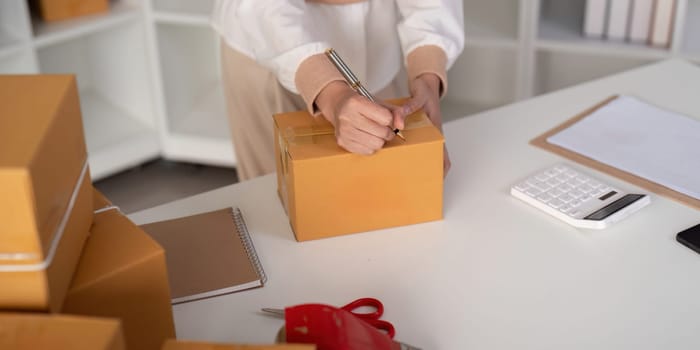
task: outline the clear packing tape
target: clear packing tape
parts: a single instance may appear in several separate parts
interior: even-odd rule
[[[292,146],[310,144],[316,144],[325,139],[330,135],[335,135],[334,127],[328,123],[322,125],[298,127],[289,127],[279,134],[279,138],[280,154],[283,173],[286,177],[288,173],[288,159],[292,159],[289,153],[289,147]],[[408,116],[405,120],[404,131],[407,131],[433,125],[425,113],[420,111]],[[400,144],[406,141],[396,141]]]
[[[52,236],[52,239],[45,259],[41,263],[21,264],[0,264],[0,272],[8,272],[37,271],[44,270],[51,264],[56,253],[57,248],[64,234],[65,228],[69,218],[73,210],[77,196],[80,190],[82,184],[86,179],[88,165],[87,160],[85,160],[79,177],[74,187],[63,215]],[[27,253],[19,252],[17,253],[1,253],[0,259],[5,260],[12,260],[17,261],[37,259],[37,253]]]

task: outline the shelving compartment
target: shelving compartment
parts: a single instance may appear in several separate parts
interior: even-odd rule
[[[443,119],[450,120],[454,119],[510,103],[515,101],[517,80],[518,73],[517,68],[518,53],[515,49],[484,47],[467,47],[448,73],[448,90],[442,104]]]
[[[165,145],[165,156],[175,160],[190,161],[215,165],[231,166],[235,165],[235,161],[228,123],[220,70],[219,51],[219,40],[214,31],[209,28],[202,28],[170,23],[159,23],[156,28],[164,93],[168,136]]]
[[[98,179],[122,170],[135,166],[158,156],[160,151],[154,113],[153,97],[148,64],[144,29],[142,21],[131,20],[102,30],[89,33],[41,47],[37,52],[41,73],[56,73],[75,74],[77,78],[92,177]]]
[[[595,54],[570,53],[545,50],[541,50],[536,53],[536,60],[534,88],[534,95],[538,95],[616,73],[653,62],[653,58],[634,58]]]
[[[585,14],[585,0],[543,0],[540,4],[540,11],[535,48],[572,52],[585,55],[605,52],[610,55],[643,58],[664,58],[670,55],[669,49],[649,46],[643,43],[635,43],[627,41],[590,37],[586,37],[583,32],[583,22]]]
[[[479,46],[516,46],[518,37],[519,11],[519,2],[510,0],[492,0],[488,1],[478,0],[465,0],[463,4],[466,45],[470,46],[474,45]]]

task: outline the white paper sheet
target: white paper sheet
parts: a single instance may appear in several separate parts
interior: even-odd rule
[[[575,152],[695,198],[700,200],[700,121],[681,114],[657,107],[630,96],[621,96],[564,130],[548,138],[548,142]]]

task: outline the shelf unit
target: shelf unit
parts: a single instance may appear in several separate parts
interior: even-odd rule
[[[700,0],[677,0],[675,26],[673,30],[673,40],[669,48],[658,48],[636,43],[589,38],[582,35],[582,28],[585,0],[494,0],[487,2],[475,0],[464,0],[466,44],[464,53],[448,73],[450,83],[447,95],[443,101],[443,117],[448,120],[517,101],[660,60],[674,57],[700,64]]]
[[[160,156],[168,159],[223,166],[236,166],[225,108],[219,61],[219,40],[208,22],[215,0],[112,0],[109,13],[54,23],[45,23],[31,16],[25,0],[1,0],[0,5],[0,73],[71,73],[77,75],[92,175],[96,180]],[[466,48],[450,71],[448,92],[442,102],[445,121],[458,118],[659,60],[674,57],[700,64],[700,0],[677,0],[677,12],[672,42],[669,48],[658,48],[626,42],[586,38],[581,33],[585,0],[464,0]]]

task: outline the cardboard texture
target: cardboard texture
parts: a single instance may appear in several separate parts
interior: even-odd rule
[[[0,76],[0,136],[0,148],[11,152],[0,152],[0,286],[0,308],[9,309],[57,311],[71,279],[92,220],[91,183],[86,161],[87,157],[76,82],[72,75],[38,75],[16,76]]]
[[[531,140],[530,144],[554,153],[578,163],[608,174],[657,194],[667,197],[694,208],[700,209],[700,200],[676,191],[631,173],[616,168],[554,144],[547,142],[548,138],[571,126],[600,108],[606,105],[619,96],[615,95],[604,100],[557,126],[551,129]]]
[[[408,117],[403,131],[406,141],[395,138],[374,155],[366,156],[349,153],[337,145],[332,125],[322,117],[315,118],[306,112],[301,111],[275,115],[275,146],[279,195],[286,210],[297,240],[302,241],[442,219],[443,179],[443,136],[422,111]]]
[[[112,319],[80,317],[60,315],[53,315],[9,313],[0,313],[0,349],[25,350],[64,350],[68,349],[75,350],[125,350],[124,341],[119,321]]]
[[[315,345],[309,344],[288,344],[266,345],[238,345],[234,344],[212,343],[188,341],[181,341],[170,339],[162,346],[162,350],[312,350],[316,349]]]
[[[111,209],[95,215],[94,222],[79,265],[65,301],[62,313],[79,315],[113,317],[121,320],[128,349],[159,349],[165,339],[173,338],[175,335],[164,251],[157,243],[116,209]]]
[[[38,2],[38,8],[41,18],[45,21],[54,21],[65,20],[88,15],[103,13],[109,11],[109,0],[33,0]]]

